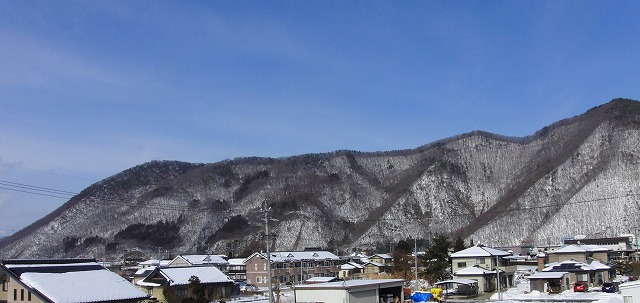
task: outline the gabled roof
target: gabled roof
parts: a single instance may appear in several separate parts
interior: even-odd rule
[[[185,261],[194,266],[198,266],[210,264],[221,265],[228,264],[228,261],[218,255],[179,255],[173,259],[170,264],[174,263],[175,261],[181,259]]]
[[[364,267],[364,266],[355,262],[348,262],[342,265],[341,264],[341,269],[344,270],[359,269],[365,268]]]
[[[391,255],[387,254],[375,254],[372,256],[368,258],[373,258],[378,257],[384,259],[393,259],[393,257]]]
[[[233,283],[233,280],[231,279],[214,266],[199,266],[195,267],[179,267],[159,268],[153,273],[141,281],[136,284],[146,286],[159,286],[150,280],[159,275],[163,277],[165,281],[167,281],[169,286],[182,285],[189,285],[189,279],[193,276],[197,276],[201,283],[222,283],[229,282]]]
[[[364,264],[366,265],[364,266],[371,265],[378,267],[386,267],[387,265],[377,262],[373,261],[368,261]]]
[[[42,296],[44,300],[57,303],[74,302],[95,302],[129,300],[141,300],[149,296],[140,290],[128,281],[115,273],[110,271],[91,259],[71,261],[65,260],[34,260],[30,264],[26,259],[19,262],[8,260],[2,260],[2,269],[6,271],[22,284]]]
[[[512,255],[511,253],[504,251],[488,247],[480,246],[475,246],[468,248],[451,254],[450,257],[453,258],[479,257],[506,256]]]
[[[593,259],[592,259],[587,262],[589,265],[597,270],[607,270],[611,269],[611,267],[605,264],[604,264],[597,260]]]

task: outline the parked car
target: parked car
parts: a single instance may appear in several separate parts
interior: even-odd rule
[[[588,289],[588,284],[585,282],[578,281],[580,282],[574,282],[574,292],[586,292]]]
[[[617,292],[617,289],[614,283],[610,282],[604,282],[602,286],[602,292],[610,293],[614,293]]]
[[[260,291],[259,289],[256,285],[252,284],[246,284],[241,286],[240,287],[240,291],[243,292],[256,293]]]

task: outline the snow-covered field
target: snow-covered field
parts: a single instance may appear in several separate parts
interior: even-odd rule
[[[572,290],[568,290],[558,294],[550,294],[537,291],[529,291],[529,284],[526,280],[517,285],[517,287],[511,288],[506,291],[501,293],[501,297],[497,294],[492,295],[490,299],[492,301],[509,302],[520,303],[524,301],[529,302],[578,302],[591,301],[595,303],[623,303],[624,300],[622,295],[615,293],[604,293],[599,291],[579,292],[575,292]]]

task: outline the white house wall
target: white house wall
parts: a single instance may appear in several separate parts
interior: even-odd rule
[[[354,303],[349,301],[348,291],[342,289],[336,290],[324,290],[310,289],[308,290],[300,289],[295,292],[296,303],[313,303],[317,302],[330,303]],[[371,303],[371,298],[366,302]],[[357,302],[365,302],[364,300]],[[374,292],[375,295],[375,289]]]

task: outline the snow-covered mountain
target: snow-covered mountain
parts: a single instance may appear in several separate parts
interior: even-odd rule
[[[497,246],[558,242],[568,235],[611,235],[636,232],[640,208],[640,102],[616,99],[581,115],[555,123],[528,137],[514,138],[477,131],[442,140],[414,149],[372,153],[351,151],[303,155],[285,158],[243,158],[207,164],[198,164],[173,161],[154,161],[131,168],[90,186],[57,210],[26,228],[0,241],[0,258],[83,256],[95,257],[133,255],[156,256],[165,252],[178,253],[202,252],[209,248],[217,253],[240,254],[264,249],[264,203],[270,207],[270,234],[275,235],[271,249],[298,250],[313,246],[344,251],[354,248],[387,247],[401,239],[427,239],[437,234],[460,235],[468,241]]]

